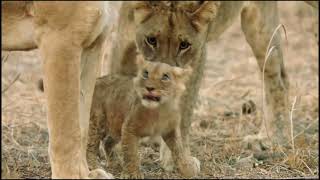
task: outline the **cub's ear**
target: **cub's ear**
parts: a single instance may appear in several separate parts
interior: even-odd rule
[[[152,7],[151,2],[147,1],[138,1],[133,4],[134,20],[136,25],[137,25],[144,22],[146,20],[152,15],[153,11]]]
[[[142,55],[140,54],[139,53],[136,57],[136,62],[135,62],[138,67],[138,69],[142,68],[145,64],[145,61]]]
[[[206,28],[208,24],[216,17],[218,9],[220,5],[220,2],[212,1],[204,1],[199,7],[199,8],[195,10],[196,11],[191,14],[191,18],[192,24],[197,31],[201,31]]]
[[[189,78],[192,73],[192,69],[188,64],[185,68],[175,67],[174,67],[173,71],[174,75],[178,78],[176,79],[182,80],[183,83],[187,82],[189,79]]]
[[[190,65],[187,65],[183,70],[184,76],[185,76],[189,77],[192,73],[193,71]]]

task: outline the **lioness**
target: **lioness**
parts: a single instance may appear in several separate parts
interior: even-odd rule
[[[289,82],[283,61],[282,50],[280,42],[280,33],[276,34],[270,46],[276,46],[269,58],[267,63],[264,63],[268,44],[275,29],[279,23],[277,2],[254,2],[228,1],[218,2],[214,1],[164,2],[145,2],[123,3],[120,12],[120,16],[118,25],[117,40],[113,45],[110,70],[114,73],[119,73],[134,76],[136,73],[136,66],[133,58],[129,59],[123,58],[126,51],[138,49],[148,61],[153,61],[164,62],[173,66],[183,67],[189,62],[193,68],[193,73],[186,85],[188,88],[183,95],[180,106],[182,111],[182,118],[181,129],[184,146],[188,147],[188,134],[194,107],[203,73],[206,56],[206,43],[217,38],[234,22],[238,15],[241,15],[241,26],[247,41],[251,47],[256,58],[261,72],[264,67],[264,82],[265,86],[267,111],[265,109],[266,124],[262,124],[259,135],[247,142],[251,143],[255,142],[257,150],[264,148],[272,143],[283,145],[289,142],[288,100]],[[168,148],[161,148],[161,153],[164,161],[163,162],[165,168],[169,166],[171,160],[169,151],[162,151]],[[313,6],[318,8],[317,2],[308,2]],[[269,140],[268,135],[272,141],[266,141]]]
[[[45,76],[44,81],[44,87],[46,94],[49,137],[49,154],[52,173],[52,178],[86,178],[89,176],[93,178],[98,177],[107,178],[111,176],[102,170],[96,170],[89,172],[86,157],[87,134],[89,123],[89,113],[91,105],[91,101],[96,77],[99,75],[101,61],[104,56],[104,45],[106,36],[110,33],[110,29],[117,13],[112,13],[117,10],[117,6],[109,2],[60,2],[5,1],[1,1],[2,17],[1,21],[2,35],[2,50],[12,51],[19,50],[28,50],[39,48],[40,53],[43,60],[43,67]]]
[[[99,150],[99,143],[106,135],[108,138],[105,146],[108,156],[112,147],[121,140],[123,155],[123,165],[122,178],[142,178],[143,176],[139,169],[139,158],[137,150],[139,138],[147,136],[161,135],[173,153],[173,157],[179,170],[183,175],[188,177],[195,176],[199,171],[199,162],[194,158],[187,155],[183,146],[180,131],[180,98],[185,88],[185,83],[191,73],[191,68],[184,69],[157,62],[149,62],[142,59],[138,59],[138,75],[134,78],[128,76],[116,75],[109,75],[98,78],[94,91],[89,129],[88,160],[90,165],[97,166],[97,157]]]

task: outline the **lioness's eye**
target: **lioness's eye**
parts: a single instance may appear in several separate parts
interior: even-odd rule
[[[170,76],[167,74],[163,74],[162,78],[161,79],[161,80],[166,81],[170,80]]]
[[[190,43],[186,41],[182,41],[180,44],[179,49],[182,50],[186,49],[190,47]]]
[[[156,37],[150,36],[146,38],[147,43],[155,47],[157,45],[157,41]]]
[[[148,79],[148,71],[146,70],[144,70],[142,74],[142,75],[144,79]]]

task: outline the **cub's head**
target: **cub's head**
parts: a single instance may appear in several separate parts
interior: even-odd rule
[[[137,62],[138,69],[138,73],[134,80],[134,87],[140,99],[141,99],[142,105],[148,108],[155,108],[162,104],[171,103],[176,103],[182,94],[185,89],[185,84],[189,77],[192,71],[190,67],[184,68],[175,67],[164,63],[144,61],[141,57],[138,57]]]
[[[219,3],[217,2],[186,2],[142,1],[134,4],[134,19],[136,26],[136,41],[138,49],[142,53],[146,60],[151,61],[163,62],[173,66],[183,67],[187,64],[193,65],[193,61],[199,58],[202,53],[203,47],[207,40],[208,26],[211,21],[215,18]]]

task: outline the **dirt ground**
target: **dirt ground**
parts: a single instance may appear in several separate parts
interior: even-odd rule
[[[230,141],[226,139],[241,137],[258,132],[261,122],[261,75],[251,49],[247,43],[240,27],[240,17],[217,41],[208,43],[208,55],[205,74],[200,91],[200,95],[191,129],[191,153],[201,161],[201,173],[195,178],[274,178],[305,177],[319,177],[319,153],[319,131],[318,126],[319,114],[319,85],[318,42],[314,36],[313,27],[315,26],[310,7],[301,2],[280,2],[280,20],[286,27],[288,38],[288,47],[283,42],[284,60],[290,83],[290,105],[297,96],[293,118],[295,150],[283,152],[284,156],[266,158],[253,155],[252,151],[244,149],[239,141]],[[48,143],[48,133],[46,125],[46,112],[44,94],[37,89],[37,82],[42,76],[41,61],[37,50],[28,52],[3,52],[3,57],[9,55],[7,60],[2,67],[2,89],[18,76],[18,80],[2,96],[2,107],[1,111],[2,123],[2,157],[6,158],[12,177],[21,178],[49,178],[51,175],[47,149]],[[166,172],[159,166],[159,146],[144,145],[140,149],[142,170],[147,178],[182,178],[177,171]],[[112,173],[115,177],[119,177],[122,168],[118,162],[107,166],[107,171]],[[256,110],[247,115],[242,113],[242,105],[250,101],[256,106]]]

